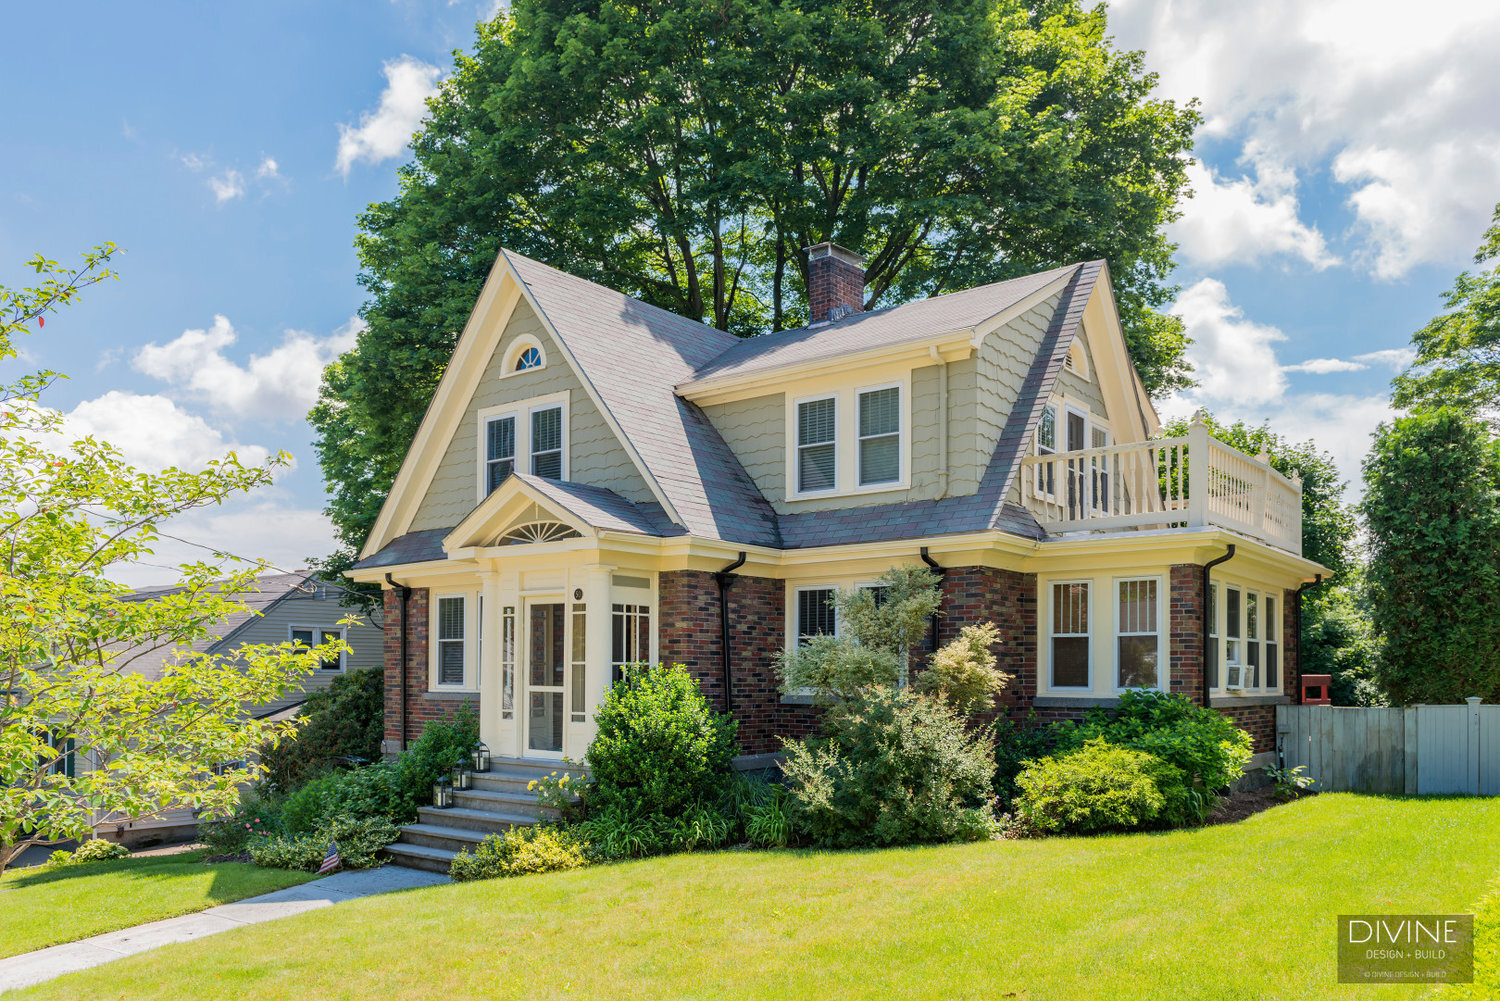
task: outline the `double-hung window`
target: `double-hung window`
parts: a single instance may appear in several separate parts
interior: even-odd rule
[[[1264,658],[1264,681],[1266,689],[1279,689],[1280,685],[1279,671],[1280,663],[1279,650],[1280,622],[1277,616],[1277,597],[1267,593],[1263,598],[1263,609],[1265,641]]]
[[[1209,651],[1210,663],[1209,686],[1230,691],[1279,691],[1281,687],[1281,642],[1282,632],[1280,595],[1272,592],[1250,590],[1232,584],[1223,588],[1223,607],[1218,606],[1220,587],[1211,584],[1209,613],[1211,622]],[[1222,671],[1212,669],[1222,657]],[[1221,615],[1224,623],[1222,634],[1218,627]]]
[[[827,492],[837,489],[837,397],[830,396],[816,399],[801,401],[797,404],[797,493]]]
[[[1224,685],[1226,689],[1242,689],[1246,687],[1247,676],[1243,656],[1242,617],[1242,589],[1230,586],[1225,589]]]
[[[1157,578],[1123,579],[1117,582],[1117,687],[1123,689],[1160,687],[1160,638],[1158,616],[1158,596],[1159,582]]]
[[[466,680],[466,629],[465,598],[461,596],[438,597],[437,604],[436,641],[436,682],[439,687],[463,687]]]
[[[1050,640],[1051,688],[1090,688],[1090,584],[1085,581],[1053,583],[1051,598],[1051,635]]]
[[[342,640],[344,636],[342,629],[319,629],[312,627],[291,627],[290,638],[294,644],[309,649],[322,643]],[[343,669],[343,655],[339,653],[329,658],[320,660],[319,669],[323,671],[339,671]]]
[[[1245,594],[1246,624],[1246,664],[1247,672],[1245,683],[1246,688],[1260,688],[1260,647],[1259,595],[1252,591]]]
[[[514,415],[504,416],[486,421],[486,467],[485,471],[486,493],[492,492],[514,471],[516,451],[516,421]]]
[[[1220,663],[1220,640],[1218,598],[1219,589],[1217,583],[1210,583],[1208,600],[1209,638],[1206,667],[1207,671],[1207,680],[1209,688],[1217,688],[1220,683],[1219,675]]]
[[[611,674],[612,682],[622,680],[626,666],[647,662],[651,656],[650,644],[651,612],[649,605],[641,604],[615,603],[612,607]]]
[[[530,447],[531,457],[530,468],[533,475],[551,479],[561,479],[563,474],[562,456],[563,442],[562,408],[558,406],[549,406],[532,410],[530,417],[531,426]]]
[[[900,387],[894,386],[858,392],[858,482],[861,487],[899,482],[901,478],[901,408]]]
[[[809,587],[796,590],[797,610],[797,645],[805,645],[812,637],[823,635],[832,636],[837,634],[837,617],[834,605],[835,589],[831,587]]]

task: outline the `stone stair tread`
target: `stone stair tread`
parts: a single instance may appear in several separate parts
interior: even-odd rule
[[[402,828],[403,838],[408,833],[476,844],[484,839],[489,832],[420,822],[413,824],[406,825]]]
[[[455,818],[479,821],[490,821],[498,825],[533,826],[536,822],[536,817],[519,814],[514,814],[491,810],[482,810],[456,806],[447,808],[425,807],[420,809],[435,819],[439,816],[450,816]],[[428,824],[427,826],[446,826],[444,825]],[[420,825],[405,825],[409,827]]]
[[[439,861],[451,862],[457,853],[450,850],[397,842],[387,846],[386,851],[393,855],[401,855]]]

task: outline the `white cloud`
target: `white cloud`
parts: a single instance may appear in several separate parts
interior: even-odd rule
[[[261,162],[256,171],[256,177],[260,179],[265,179],[272,180],[282,178],[279,173],[277,160],[267,155],[263,155]]]
[[[1183,291],[1169,312],[1184,319],[1188,336],[1193,340],[1188,352],[1202,396],[1240,406],[1272,402],[1284,394],[1287,383],[1273,345],[1287,338],[1278,328],[1258,324],[1246,319],[1241,309],[1231,304],[1225,284],[1215,279],[1205,278]]]
[[[1299,363],[1282,366],[1282,372],[1299,372],[1311,374],[1325,374],[1360,371],[1365,370],[1368,366],[1357,361],[1331,358],[1315,358]]]
[[[177,576],[169,567],[191,561],[214,562],[213,547],[245,559],[264,559],[279,569],[304,569],[310,556],[332,552],[335,532],[327,518],[317,510],[288,506],[284,493],[273,487],[251,497],[218,507],[195,510],[165,523],[161,529],[175,538],[162,538],[154,547],[154,555],[139,563],[118,566],[111,571],[111,578],[130,587],[175,583]],[[241,569],[244,565],[226,561],[225,570]]]
[[[243,196],[245,191],[243,178],[239,171],[232,169],[228,169],[221,176],[208,178],[208,185],[213,191],[217,201],[221,203]]]
[[[233,450],[246,465],[262,463],[270,454],[266,448],[255,445],[244,445],[229,439],[202,418],[179,407],[171,399],[158,395],[143,395],[115,390],[94,399],[82,402],[64,414],[63,434],[71,440],[91,436],[117,447],[129,463],[152,471],[172,466],[196,468]]]
[[[194,153],[188,153],[179,155],[180,162],[187,168],[194,171],[199,171],[208,166],[210,162],[208,158]]]
[[[346,178],[355,162],[377,163],[401,155],[427,112],[425,100],[436,93],[441,69],[408,56],[384,63],[383,71],[387,84],[380,97],[378,107],[361,115],[357,127],[340,123],[336,167]]]
[[[224,351],[238,340],[229,318],[217,314],[210,329],[189,329],[167,344],[150,343],[136,351],[131,364],[136,370],[160,380],[189,397],[207,402],[212,408],[235,416],[288,421],[301,420],[316,400],[324,367],[335,357],[351,348],[365,323],[355,317],[324,339],[295,329],[286,331],[282,343],[263,355],[252,354],[245,365],[230,359]]]
[[[1394,371],[1400,371],[1406,368],[1415,360],[1416,352],[1415,348],[1405,347],[1404,348],[1384,349],[1366,353],[1355,356],[1354,360],[1370,365],[1387,367]]]
[[[1251,322],[1232,302],[1222,281],[1203,279],[1183,292],[1170,311],[1183,318],[1193,343],[1187,356],[1197,369],[1199,385],[1162,401],[1157,408],[1166,420],[1188,415],[1201,406],[1225,422],[1268,423],[1277,432],[1294,443],[1312,439],[1318,447],[1331,453],[1343,478],[1350,481],[1355,495],[1360,491],[1359,469],[1375,427],[1395,414],[1386,395],[1294,392],[1285,374],[1289,372],[1320,374],[1357,370],[1383,362],[1407,349],[1390,349],[1359,356],[1352,360],[1314,359],[1293,365],[1282,365],[1277,356],[1276,345],[1289,339],[1280,329]]]
[[[1188,260],[1205,268],[1230,263],[1253,263],[1265,258],[1284,256],[1298,258],[1319,270],[1338,263],[1318,229],[1300,221],[1294,172],[1265,163],[1256,165],[1256,178],[1221,179],[1201,163],[1192,165],[1186,170],[1194,196],[1182,205],[1182,217],[1169,228],[1169,236],[1179,244],[1181,254]]]
[[[1145,49],[1148,67],[1160,74],[1162,94],[1179,100],[1200,97],[1206,117],[1204,138],[1240,144],[1246,154],[1306,173],[1328,169],[1354,219],[1350,257],[1382,279],[1396,279],[1421,263],[1459,263],[1473,250],[1500,190],[1500,121],[1493,110],[1500,97],[1500,5],[1472,0],[1431,0],[1418,10],[1396,0],[1262,0],[1253,4],[1228,4],[1211,0],[1111,0],[1111,27],[1122,46]]]

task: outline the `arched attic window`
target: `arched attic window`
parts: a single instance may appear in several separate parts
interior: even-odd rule
[[[551,542],[580,537],[580,533],[568,525],[553,521],[535,521],[516,526],[504,533],[497,541],[497,545],[515,545]]]
[[[522,334],[507,348],[504,365],[501,370],[502,378],[525,372],[538,370],[546,367],[547,361],[545,350],[537,338],[528,334]]]
[[[543,359],[540,350],[535,346],[529,346],[522,351],[515,364],[515,371],[523,371],[542,367]]]

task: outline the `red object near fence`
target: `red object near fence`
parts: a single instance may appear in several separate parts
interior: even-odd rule
[[[1331,705],[1331,675],[1323,674],[1307,674],[1301,676],[1301,703],[1305,705]]]

